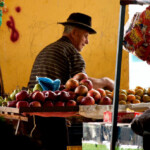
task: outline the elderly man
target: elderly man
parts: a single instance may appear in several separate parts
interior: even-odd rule
[[[65,84],[68,79],[72,77],[76,74],[80,72],[85,72],[85,63],[80,53],[85,45],[89,43],[89,42],[88,38],[89,34],[95,34],[96,32],[95,30],[91,28],[91,17],[87,15],[79,13],[72,13],[69,17],[66,22],[62,22],[58,23],[64,25],[64,29],[63,36],[57,41],[47,46],[40,52],[35,61],[32,70],[29,83],[29,87],[32,88],[36,83],[36,76],[49,77],[47,78],[56,79],[60,79],[62,84]],[[102,78],[98,79],[90,77],[89,78],[93,83],[95,89],[99,87],[106,88],[113,90],[114,85],[114,81],[107,77]]]
[[[61,83],[65,84],[68,79],[72,77],[76,74],[80,72],[85,72],[85,62],[83,58],[80,53],[85,45],[89,43],[89,42],[88,38],[89,34],[95,34],[96,32],[91,26],[91,17],[85,14],[79,13],[72,13],[69,17],[66,22],[61,22],[57,23],[60,24],[64,25],[64,30],[63,35],[60,39],[53,43],[45,47],[38,55],[35,60],[31,73],[30,80],[28,86],[29,88],[33,88],[36,83],[36,76],[42,77],[46,77],[50,78],[54,80],[56,79],[60,79]],[[60,150],[66,149],[67,141],[67,136],[65,133],[67,132],[65,119],[63,118],[56,117],[48,118],[36,117],[37,123],[37,128],[40,132],[42,140],[46,149],[51,149],[49,148],[55,146],[55,149],[62,149]],[[106,77],[98,79],[90,77],[89,78],[93,83],[95,89],[99,87],[106,88],[113,90],[114,85],[114,81]]]

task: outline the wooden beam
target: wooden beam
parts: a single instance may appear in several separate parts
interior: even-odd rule
[[[150,0],[120,0],[120,4],[123,5],[136,4],[142,5],[146,4],[150,4]]]

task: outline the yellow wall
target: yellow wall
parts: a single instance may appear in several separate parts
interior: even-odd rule
[[[86,70],[89,76],[100,78],[100,77],[107,76],[114,79],[115,73],[116,54],[118,33],[119,15],[119,8],[120,10],[119,0],[29,0],[20,0],[22,1],[14,0],[5,0],[6,5],[8,9],[7,13],[3,14],[3,22],[0,28],[0,64],[2,71],[4,86],[6,93],[10,93],[17,87],[27,86],[32,65],[36,56],[42,48],[61,37],[63,28],[63,26],[57,24],[57,22],[66,20],[70,13],[75,12],[80,12],[88,14],[92,16],[93,20],[92,25],[96,29],[97,33],[96,35],[92,35],[89,37],[90,43],[84,49],[81,53],[85,60],[87,66]],[[121,88],[128,88],[128,53],[123,51],[122,69],[121,84]],[[10,41],[11,29],[7,27],[6,23],[9,19],[9,16],[13,16],[15,22],[15,26],[18,31],[20,35],[18,41],[14,42]],[[21,13],[17,13],[15,9],[18,5],[21,9]]]

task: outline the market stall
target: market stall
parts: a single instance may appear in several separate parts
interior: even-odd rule
[[[118,42],[117,56],[116,63],[115,89],[114,89],[113,93],[109,91],[106,92],[110,92],[107,96],[107,101],[109,96],[109,102],[105,103],[100,103],[100,98],[101,97],[97,98],[93,96],[93,99],[89,103],[81,102],[77,97],[75,98],[78,105],[75,104],[74,101],[66,106],[68,101],[72,99],[67,100],[65,99],[59,101],[63,102],[65,103],[61,103],[62,106],[56,106],[56,103],[59,105],[57,100],[54,107],[44,107],[40,106],[36,107],[24,107],[20,105],[21,106],[16,107],[12,106],[8,106],[9,100],[4,101],[3,106],[0,106],[0,116],[1,116],[7,119],[13,120],[17,120],[17,125],[15,134],[18,134],[18,130],[20,126],[20,122],[23,121],[28,122],[29,115],[30,116],[55,117],[63,117],[82,116],[88,118],[99,119],[104,120],[104,112],[105,114],[105,121],[111,123],[112,121],[112,128],[109,128],[110,133],[112,130],[112,136],[109,137],[109,142],[111,142],[111,149],[114,150],[116,145],[117,138],[116,134],[118,131],[118,112],[125,112],[126,117],[123,123],[128,123],[135,117],[135,112],[142,112],[150,108],[150,103],[126,104],[125,105],[119,104],[119,99],[120,79],[121,65],[123,36],[124,28],[125,6],[131,4],[149,4],[150,2],[149,1],[131,0],[120,0],[120,6],[121,4],[120,13],[120,18]],[[86,95],[91,89],[89,91],[89,89],[85,92],[86,94],[81,93],[77,93],[81,90],[78,90],[76,94],[81,96],[86,97]],[[26,101],[29,103],[32,101],[28,100]],[[40,103],[44,104],[44,100]],[[18,100],[15,104],[19,101],[23,101],[22,100]],[[130,128],[129,123],[128,125],[128,129]],[[31,95],[33,91],[31,92],[29,91]],[[12,101],[15,99],[11,99],[10,101]],[[73,106],[68,106],[70,105],[75,105]],[[113,103],[112,105],[112,101],[113,99]],[[40,101],[39,98],[38,101]],[[50,101],[52,100],[47,100]],[[129,117],[132,116],[131,118]],[[121,133],[120,136],[122,135]],[[140,141],[141,143],[141,138]]]

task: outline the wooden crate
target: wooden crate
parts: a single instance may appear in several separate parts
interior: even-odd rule
[[[82,150],[82,146],[67,146],[67,150]]]

